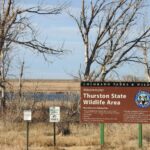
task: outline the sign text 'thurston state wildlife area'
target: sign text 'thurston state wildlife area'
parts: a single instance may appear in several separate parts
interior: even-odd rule
[[[150,123],[150,83],[148,82],[81,82],[81,114],[80,116],[81,122],[110,123]]]

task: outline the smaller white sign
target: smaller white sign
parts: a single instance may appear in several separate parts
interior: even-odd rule
[[[51,107],[50,106],[49,111],[50,122],[59,122],[60,120],[60,107]]]
[[[24,110],[24,121],[31,121],[32,119],[32,114],[31,110]]]

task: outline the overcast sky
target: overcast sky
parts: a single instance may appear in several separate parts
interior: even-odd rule
[[[39,17],[40,16],[32,16],[32,22],[35,26],[39,30],[40,38],[44,40],[47,39],[48,43],[49,43],[54,47],[58,47],[62,45],[64,42],[64,49],[70,50],[65,54],[63,55],[58,57],[50,56],[48,58],[50,62],[46,62],[43,57],[40,54],[34,53],[30,50],[21,48],[20,51],[16,50],[15,56],[13,60],[15,65],[11,68],[10,73],[15,77],[17,77],[19,73],[19,65],[22,59],[26,60],[25,61],[25,69],[24,78],[45,79],[71,79],[73,75],[77,75],[79,69],[81,64],[83,64],[83,53],[84,55],[83,49],[82,38],[81,40],[80,34],[76,25],[74,21],[68,16],[66,12],[64,12],[64,13],[60,15]],[[130,65],[131,66],[126,66],[125,69],[123,68],[117,71],[122,75],[129,74],[136,74],[143,75],[138,70],[136,66]],[[80,12],[81,0],[70,0],[69,6],[71,11],[76,15]],[[56,5],[59,3],[64,2],[64,0],[46,0],[46,4],[52,5]],[[22,4],[26,6],[34,4],[37,0],[27,0]]]

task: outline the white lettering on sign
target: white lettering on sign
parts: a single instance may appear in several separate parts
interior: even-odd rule
[[[97,94],[83,93],[83,98],[90,99],[126,99],[127,97],[127,95],[125,94],[120,94],[112,93],[111,95],[107,94]]]
[[[32,119],[32,114],[31,110],[24,110],[24,121],[31,121]]]
[[[59,122],[60,120],[60,107],[51,107],[50,106],[49,111],[50,122]]]

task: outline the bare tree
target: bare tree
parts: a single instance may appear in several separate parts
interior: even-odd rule
[[[150,36],[150,26],[143,32],[139,32],[135,30],[139,27],[139,20],[141,21],[140,17],[142,17],[141,13],[144,5],[144,0],[115,0],[117,1],[111,0],[94,0],[96,1],[91,0],[89,5],[85,3],[85,0],[82,0],[81,12],[79,17],[73,16],[75,15],[70,14],[75,21],[80,31],[84,46],[85,58],[85,66],[82,78],[85,80],[99,80],[104,81],[109,73],[113,71],[119,67],[123,64],[127,62],[140,62],[143,60],[137,55],[137,50],[139,45],[144,42],[146,38]]]
[[[144,58],[146,70],[145,72],[146,72],[147,81],[149,81],[150,83],[150,63],[148,57],[148,49],[145,48],[143,52],[144,52],[144,56],[145,60]]]
[[[143,59],[142,63],[145,67],[145,79],[150,82],[150,63],[149,56],[150,52],[149,54],[150,46],[150,42],[147,38],[147,41],[143,42],[139,48],[142,50],[144,58]]]
[[[19,1],[13,0],[0,0],[0,74],[1,100],[1,104],[4,108],[5,104],[4,95],[5,88],[4,69],[4,54],[8,53],[12,46],[23,46],[27,48],[42,53],[45,57],[45,54],[49,54],[56,55],[63,53],[63,51],[62,47],[54,48],[50,47],[46,42],[46,41],[43,42],[40,40],[38,38],[37,32],[31,21],[32,18],[31,15],[55,15],[59,14],[63,11],[62,10],[66,8],[66,3],[64,3],[60,5],[55,6],[43,5],[39,3],[36,5],[29,7],[22,6],[17,3]]]

